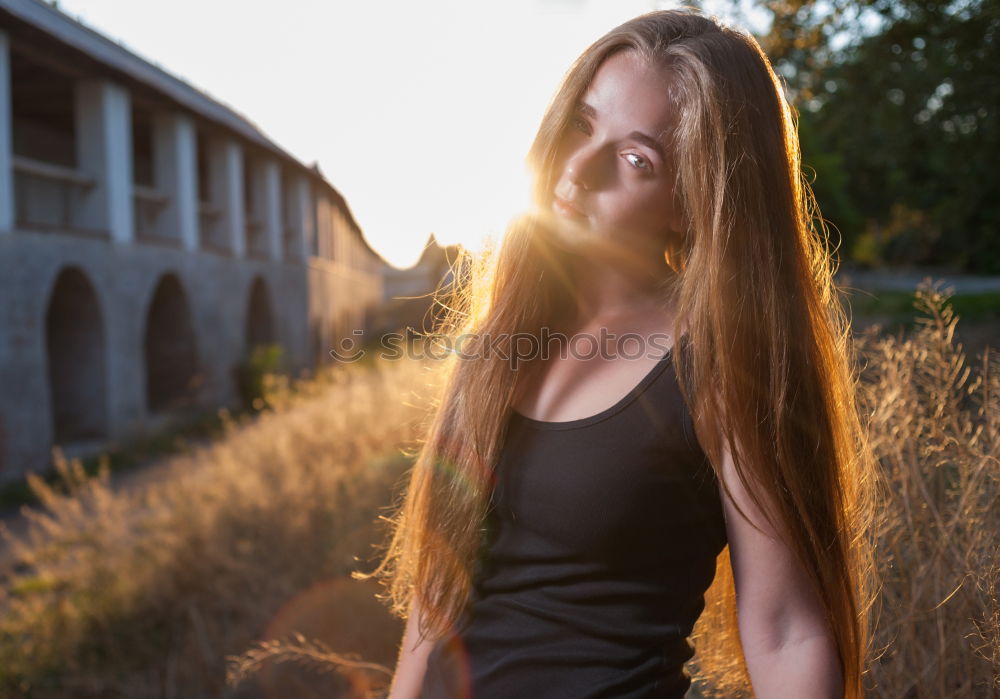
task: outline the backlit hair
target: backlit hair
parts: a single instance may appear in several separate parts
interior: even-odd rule
[[[494,252],[469,262],[459,293],[447,300],[450,311],[441,331],[499,338],[538,331],[574,307],[575,291],[566,251],[554,244],[547,211],[556,177],[555,154],[576,106],[603,62],[617,51],[632,51],[670,76],[664,87],[679,113],[672,146],[687,230],[664,254],[674,273],[666,276],[660,292],[676,306],[675,339],[685,333],[691,352],[675,353],[678,380],[686,403],[699,426],[698,438],[718,475],[722,440],[726,438],[741,480],[775,529],[788,533],[788,542],[821,597],[837,648],[847,697],[862,697],[862,676],[869,653],[869,610],[875,584],[869,533],[874,495],[874,462],[857,406],[850,329],[833,282],[828,240],[801,169],[796,120],[767,57],[753,38],[689,10],[651,12],[620,25],[592,44],[571,67],[545,113],[529,153],[538,212],[514,219]],[[422,634],[447,634],[468,603],[501,441],[518,383],[531,378],[531,365],[512,371],[509,362],[470,343],[462,349],[476,358],[452,357],[442,362],[443,387],[380,566],[372,573],[385,581],[394,612],[405,617],[417,601],[422,612]],[[746,669],[740,650],[728,549],[723,551],[696,630],[697,663],[715,687],[727,695],[748,688]]]

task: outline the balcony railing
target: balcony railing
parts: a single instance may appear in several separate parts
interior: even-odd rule
[[[207,251],[228,255],[233,254],[228,240],[223,240],[222,221],[222,210],[211,202],[199,202],[199,236],[201,248]]]
[[[180,240],[176,231],[165,231],[162,221],[163,212],[170,201],[169,196],[153,188],[137,184],[133,184],[133,199],[136,234],[138,238],[146,241],[176,246],[180,244]]]
[[[71,167],[15,156],[13,160],[15,199],[15,212],[16,226],[36,230],[70,232],[99,237],[107,237],[107,231],[89,229],[82,225],[80,210],[84,201],[96,184],[96,180]]]
[[[262,220],[248,213],[246,216],[246,240],[248,256],[260,259],[267,259],[269,255],[269,248],[266,237],[264,224]]]

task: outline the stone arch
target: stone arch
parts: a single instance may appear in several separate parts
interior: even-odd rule
[[[105,335],[99,301],[93,286],[83,271],[76,267],[66,267],[58,274],[50,295],[45,320],[47,367],[54,443],[63,443],[75,441],[105,439],[108,434],[107,399],[107,368]]]
[[[194,404],[199,382],[197,349],[188,300],[183,288],[176,275],[169,273],[162,276],[156,287],[146,315],[146,326],[144,336],[144,356],[145,360],[147,407],[151,413],[188,406]]]
[[[263,279],[259,276],[253,280],[249,296],[246,319],[246,342],[248,350],[252,351],[255,346],[274,344],[277,340],[274,328],[274,322],[270,297],[267,286]]]

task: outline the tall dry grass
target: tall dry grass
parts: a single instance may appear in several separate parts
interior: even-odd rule
[[[865,680],[866,694],[874,699],[968,699],[1000,696],[1000,606],[996,600],[1000,579],[1000,371],[997,351],[989,347],[969,364],[955,333],[958,321],[940,284],[924,280],[915,292],[916,328],[908,334],[887,335],[876,325],[855,336],[855,356],[860,378],[858,401],[879,466],[879,502],[876,521],[870,522],[869,541],[874,545],[881,591],[871,612],[873,629],[872,658]],[[739,674],[740,659],[707,652],[696,656],[689,667],[701,696],[746,696],[724,679]],[[695,637],[712,637],[718,619],[706,613],[695,626]],[[731,571],[720,568],[731,590]]]
[[[882,468],[881,516],[873,529],[882,584],[875,643],[880,657],[872,666],[868,684],[873,697],[997,697],[1000,687],[1000,505],[1000,356],[989,347],[969,365],[961,344],[954,341],[958,320],[948,304],[949,293],[926,281],[916,291],[917,327],[908,338],[867,333],[859,339],[859,358],[863,363],[861,402],[870,418],[870,435]]]
[[[348,579],[351,570],[373,567],[354,557],[370,557],[383,534],[374,521],[391,504],[409,461],[402,453],[416,443],[436,384],[418,362],[392,362],[370,368],[340,367],[325,379],[273,400],[275,409],[251,424],[232,425],[225,439],[176,463],[177,476],[140,497],[113,493],[105,478],[88,479],[68,464],[62,466],[70,492],[58,494],[35,482],[45,509],[32,514],[30,535],[16,546],[22,569],[0,589],[0,691],[6,696],[51,697],[377,696],[384,691],[402,629],[372,597],[376,590]],[[997,603],[1000,463],[997,458],[1000,384],[996,353],[988,350],[969,365],[954,335],[957,321],[936,285],[918,289],[919,328],[907,337],[869,332],[857,338],[857,359],[864,366],[859,400],[870,420],[872,439],[883,469],[881,517],[872,526],[882,581],[875,642],[879,652],[867,679],[871,697],[988,697],[1000,691],[1000,610]]]
[[[223,440],[171,463],[174,476],[140,494],[113,492],[106,474],[88,479],[77,464],[59,463],[66,486],[61,493],[32,479],[43,509],[25,512],[31,521],[27,535],[11,542],[19,571],[0,587],[0,697],[213,697],[225,694],[287,696],[277,676],[226,689],[226,659],[260,640],[278,641],[303,631],[318,639],[305,650],[351,651],[391,667],[401,627],[373,597],[373,588],[350,579],[350,572],[367,563],[383,534],[375,520],[391,502],[426,413],[419,398],[433,391],[434,377],[423,363],[413,361],[339,366],[321,380],[271,392],[272,410],[240,425],[230,420]],[[311,684],[320,691],[384,684],[386,671],[370,667],[338,677],[314,677]],[[313,662],[306,651],[296,660],[301,667]]]

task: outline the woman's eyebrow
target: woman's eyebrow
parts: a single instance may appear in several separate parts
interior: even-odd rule
[[[639,131],[633,131],[627,136],[631,139],[643,144],[655,152],[662,160],[666,160],[665,148],[661,142],[649,135]],[[577,111],[591,118],[596,118],[597,114],[596,108],[582,101],[577,104],[576,111]]]

